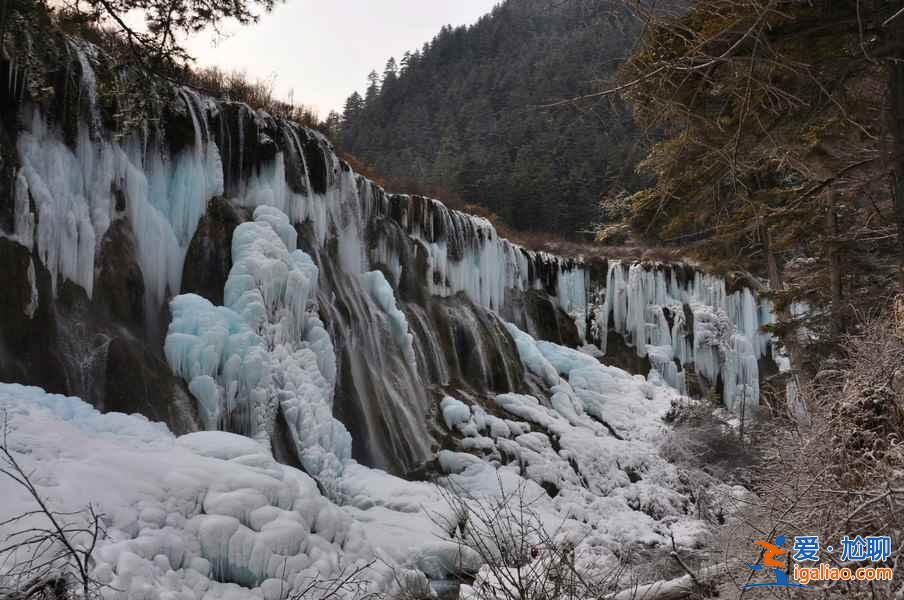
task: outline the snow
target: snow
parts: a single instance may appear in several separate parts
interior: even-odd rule
[[[553,386],[558,384],[560,380],[557,369],[545,358],[539,349],[534,339],[511,323],[506,323],[506,327],[515,342],[517,348],[521,359],[526,368],[538,377],[549,386]]]
[[[302,136],[321,147],[327,166],[327,191],[315,194],[305,162],[305,191],[297,194],[288,186],[284,151],[254,169],[227,201],[253,209],[253,219],[236,227],[223,307],[193,294],[178,295],[185,254],[209,201],[224,194],[223,166],[206,119],[212,104],[186,89],[178,89],[180,101],[194,125],[195,143],[174,157],[136,137],[117,142],[96,138],[83,126],[73,147],[33,109],[18,140],[22,166],[16,177],[16,239],[35,250],[51,272],[54,286],[68,278],[92,294],[96,250],[113,220],[127,218],[134,231],[151,315],[170,297],[170,322],[164,349],[168,363],[197,400],[204,431],[176,437],[163,426],[136,415],[101,414],[80,400],[0,383],[0,406],[9,412],[12,450],[31,470],[53,506],[71,511],[94,501],[106,516],[109,535],[98,547],[95,575],[107,584],[106,598],[279,598],[284,590],[378,557],[382,562],[366,574],[381,589],[392,589],[389,567],[415,582],[452,577],[462,563],[475,572],[480,562],[447,540],[435,518],[450,509],[436,485],[404,480],[353,461],[351,434],[332,414],[337,378],[336,349],[318,314],[319,268],[298,246],[297,224],[313,231],[313,252],[335,252],[349,283],[365,293],[368,319],[386,330],[415,376],[417,366],[406,314],[395,299],[403,269],[403,250],[425,253],[428,291],[443,297],[461,294],[489,310],[500,310],[512,292],[542,289],[554,274],[558,306],[574,315],[586,314],[586,281],[583,267],[544,253],[528,252],[501,238],[487,220],[448,210],[435,201],[388,195],[367,180],[343,168],[321,134],[279,124],[299,148]],[[769,345],[757,328],[766,313],[751,294],[725,296],[724,282],[703,278],[684,288],[663,276],[612,268],[604,313],[658,369],[647,378],[602,365],[593,355],[538,340],[506,323],[525,368],[549,388],[549,401],[514,393],[483,399],[444,397],[439,409],[456,447],[436,453],[444,484],[475,502],[520,491],[533,500],[541,520],[561,539],[579,541],[579,568],[590,574],[616,567],[626,545],[670,545],[672,536],[691,547],[709,533],[692,515],[690,495],[676,468],[658,456],[663,417],[679,394],[659,381],[680,387],[680,372],[667,370],[674,357],[713,378],[721,374],[732,397],[755,397],[756,361]],[[28,507],[28,499],[8,480],[0,480],[0,521]],[[303,471],[273,459],[277,425],[284,423]],[[388,219],[398,237],[371,239],[370,229]],[[695,344],[687,344],[683,303],[693,308]],[[239,125],[267,117],[242,108]],[[90,60],[83,60],[83,80],[91,95]],[[422,406],[406,407],[420,422]],[[116,210],[117,193],[125,200],[125,210]],[[397,214],[389,209],[407,203],[410,209]]]
[[[471,412],[467,405],[456,399],[448,396],[441,401],[440,406],[446,426],[451,429],[457,425],[470,421],[471,417]]]
[[[709,525],[695,518],[689,490],[684,487],[680,470],[660,457],[656,451],[665,431],[663,416],[682,397],[671,388],[599,363],[587,354],[535,340],[509,325],[526,366],[538,375],[548,372],[544,364],[558,370],[562,377],[553,388],[549,407],[531,395],[501,394],[494,399],[498,409],[511,418],[503,419],[489,414],[478,406],[470,407],[471,417],[465,424],[464,403],[448,397],[441,405],[447,423],[454,423],[461,451],[441,451],[439,463],[454,485],[482,494],[499,494],[501,490],[523,489],[554,539],[579,541],[576,550],[579,571],[601,574],[616,568],[621,551],[634,544],[669,547],[673,533],[680,547],[697,548],[711,535]],[[539,484],[553,487],[558,491],[552,498]],[[483,570],[474,585],[482,584],[490,574]],[[712,493],[726,495],[731,491],[723,485]]]
[[[95,576],[111,585],[104,593],[107,598],[274,598],[287,589],[376,557],[382,561],[365,576],[379,589],[393,588],[389,565],[414,582],[451,578],[463,564],[473,573],[481,567],[479,557],[444,539],[443,523],[455,521],[444,496],[433,484],[406,481],[351,461],[348,447],[326,444],[321,434],[336,425],[329,410],[320,411],[327,386],[303,397],[294,386],[276,381],[301,381],[315,374],[316,360],[300,364],[291,352],[306,342],[283,337],[283,326],[294,322],[282,287],[268,280],[260,288],[282,291],[268,301],[259,287],[255,302],[272,308],[254,332],[247,320],[230,307],[215,307],[199,296],[177,296],[167,350],[174,367],[216,399],[239,388],[235,396],[257,407],[253,389],[265,390],[264,405],[275,397],[285,409],[307,473],[273,461],[268,436],[207,430],[176,438],[163,426],[136,415],[102,414],[79,400],[16,385],[0,384],[0,407],[9,414],[12,450],[35,475],[52,506],[72,510],[92,501],[107,515],[109,536],[98,546]],[[529,395],[501,394],[488,409],[448,396],[439,404],[442,416],[460,448],[437,453],[444,484],[470,502],[491,502],[522,495],[555,539],[576,543],[576,565],[588,577],[616,568],[626,546],[670,546],[673,534],[680,547],[697,548],[710,536],[709,526],[694,517],[693,502],[677,468],[656,453],[664,431],[662,417],[679,397],[673,389],[601,364],[588,354],[537,341],[512,327],[522,359],[556,380],[549,407]],[[268,260],[289,261],[293,253],[276,231],[282,219],[263,210],[251,224],[260,238],[246,249],[258,262],[262,251],[275,252]],[[8,480],[0,480],[0,495],[14,499],[0,507],[0,520],[28,507],[27,498]],[[257,351],[274,376],[262,387],[259,368],[250,379],[242,362]],[[263,270],[287,281],[291,270],[270,266]],[[238,252],[236,268],[242,274],[243,253]],[[294,380],[296,368],[305,376]]]
[[[111,584],[104,595],[111,598],[141,597],[264,598],[317,576],[326,577],[348,565],[378,557],[415,580],[449,578],[463,563],[476,572],[480,562],[475,555],[459,556],[459,544],[443,540],[442,515],[452,518],[442,494],[433,484],[406,481],[356,463],[334,445],[312,444],[294,429],[307,474],[273,460],[268,438],[207,430],[175,438],[165,427],[135,415],[101,414],[83,402],[16,385],[0,384],[0,406],[10,415],[12,450],[33,470],[53,505],[73,509],[92,500],[109,516],[109,537],[98,547],[97,577]],[[673,535],[681,547],[698,547],[708,538],[709,527],[695,518],[690,494],[677,469],[656,453],[665,427],[661,418],[679,398],[675,390],[601,364],[588,354],[537,341],[520,332],[518,351],[544,373],[556,373],[550,406],[529,395],[499,394],[492,411],[449,396],[440,403],[443,420],[455,433],[459,450],[440,450],[437,460],[446,477],[440,481],[474,503],[517,493],[526,495],[541,522],[558,540],[575,540],[577,567],[589,576],[615,568],[626,545],[669,546]],[[177,368],[201,378],[219,394],[238,381],[248,387],[250,380],[228,379],[222,367],[239,355],[233,373],[242,373],[241,358],[257,348],[269,357],[271,367],[291,378],[292,363],[277,363],[269,329],[292,320],[282,299],[274,300],[275,311],[255,333],[238,313],[192,295],[174,300],[174,324],[167,343]],[[305,411],[316,441],[318,427],[333,423],[331,413],[308,409],[320,399],[292,397],[285,406]],[[254,223],[265,247],[278,238],[284,259],[291,254],[270,223],[273,213],[262,213]],[[0,519],[27,506],[26,498],[7,480],[2,480],[0,492],[13,499],[0,510]],[[316,470],[320,463],[304,452],[313,446],[340,468]],[[393,586],[386,566],[367,574],[376,586]],[[279,399],[296,390],[285,385]]]
[[[443,510],[442,498],[431,484],[406,482],[352,462],[339,490],[346,503],[341,507],[321,495],[314,480],[299,470],[275,462],[265,446],[249,438],[225,432],[199,432],[176,438],[163,426],[136,415],[102,414],[78,399],[49,394],[37,388],[0,383],[0,407],[8,416],[10,448],[55,510],[75,510],[92,502],[103,515],[107,534],[95,551],[94,575],[109,585],[103,591],[104,598],[202,598],[206,599],[273,598],[273,590],[287,589],[336,574],[342,568],[380,557],[405,571],[418,563],[440,576],[452,553],[450,545],[437,544],[438,530],[422,509]],[[0,479],[0,520],[32,508],[29,497],[10,478]],[[363,575],[376,589],[392,585],[387,566],[375,566]]]
[[[192,120],[194,142],[171,157],[167,144],[139,132],[118,140],[103,135],[97,106],[97,83],[92,64],[96,53],[91,45],[73,39],[67,46],[81,65],[80,93],[87,107],[74,143],[68,145],[60,128],[46,120],[39,107],[23,109],[23,129],[17,139],[21,165],[15,180],[14,237],[29,248],[34,247],[51,274],[54,294],[61,280],[71,280],[93,296],[96,254],[112,221],[127,218],[136,238],[138,261],[145,280],[147,316],[153,322],[165,302],[180,291],[184,258],[210,201],[218,201],[228,191],[228,201],[245,208],[271,207],[288,217],[287,223],[271,223],[287,247],[294,247],[292,225],[308,224],[318,251],[331,239],[337,242],[339,265],[344,272],[356,275],[386,267],[396,289],[402,273],[401,255],[424,251],[429,272],[426,283],[431,294],[447,297],[464,292],[473,302],[492,310],[501,310],[511,292],[545,288],[552,274],[559,306],[574,316],[586,311],[586,274],[582,265],[545,253],[525,250],[500,237],[488,220],[451,210],[434,200],[387,195],[376,185],[343,165],[323,135],[237,104],[236,140],[228,136],[221,150],[212,136],[211,116],[222,110],[218,103],[184,87],[173,88],[177,98],[172,108]],[[257,127],[258,142],[267,137],[263,130],[267,122],[277,128],[283,141],[273,159],[253,166],[233,189],[225,190],[222,155],[235,157],[243,174],[254,157],[245,156],[246,126]],[[321,154],[325,168],[326,191],[314,191],[303,147],[314,145]],[[393,237],[373,236],[372,226],[386,218],[399,220],[404,233]],[[289,169],[304,169],[300,192],[289,187]],[[390,210],[390,204],[411,204],[410,212],[400,216]]]

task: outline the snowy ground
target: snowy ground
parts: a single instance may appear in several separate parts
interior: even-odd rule
[[[421,577],[409,568],[440,580],[456,569],[457,550],[434,520],[450,510],[433,484],[408,482],[346,459],[334,497],[324,497],[313,479],[299,470],[276,463],[259,441],[223,432],[200,432],[176,438],[164,427],[136,415],[102,414],[80,401],[17,385],[0,384],[0,404],[8,415],[8,443],[55,509],[74,510],[93,502],[104,513],[109,536],[97,548],[95,573],[109,598],[282,598],[290,588],[337,573],[343,566],[381,560],[364,575],[377,588],[392,588],[391,565],[407,576]],[[676,469],[656,454],[664,414],[677,394],[669,388],[600,364],[589,355],[535,340],[513,328],[520,351],[532,373],[552,379],[561,375],[549,409],[530,396],[501,395],[496,398],[499,417],[447,397],[442,406],[447,424],[459,434],[460,452],[441,451],[440,461],[457,491],[478,497],[521,487],[556,537],[578,541],[580,567],[589,572],[612,569],[625,546],[665,546],[673,534],[680,546],[693,547],[705,542],[708,526],[687,515],[690,506]],[[8,478],[0,481],[0,520],[33,508],[27,495]],[[547,492],[550,483],[559,491],[553,499]]]

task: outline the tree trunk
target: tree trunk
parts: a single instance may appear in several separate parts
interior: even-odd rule
[[[898,17],[889,23],[888,37],[893,49],[887,60],[890,112],[890,125],[892,136],[892,164],[895,184],[894,189],[894,202],[897,237],[899,283],[904,289],[904,17]],[[896,11],[900,8],[901,2],[895,2],[891,4]]]
[[[735,567],[737,563],[731,562],[700,569],[696,576],[687,575],[671,580],[664,580],[628,588],[610,596],[606,596],[605,600],[682,600],[709,596],[705,595],[705,587],[717,580],[727,575],[729,571]]]
[[[781,271],[778,265],[778,260],[774,248],[771,229],[768,225],[765,229],[765,234],[767,250],[767,268],[770,288],[774,291],[778,291],[783,289],[783,282],[781,276]]]
[[[826,258],[828,265],[830,280],[831,304],[831,331],[833,335],[839,335],[844,329],[841,267],[837,243],[838,227],[834,193],[830,191],[827,194],[827,202],[825,218]]]

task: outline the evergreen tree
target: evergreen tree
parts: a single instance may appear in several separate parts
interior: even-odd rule
[[[406,51],[403,56],[400,62],[400,68],[402,73],[408,70],[411,65],[413,55],[410,51]]]
[[[365,95],[365,106],[373,106],[380,93],[380,77],[376,71],[377,70],[372,70],[367,78],[369,83]]]
[[[341,127],[341,117],[337,111],[330,111],[324,123],[324,127],[326,131],[326,135],[332,139],[339,139]]]
[[[386,64],[384,69],[383,80],[384,85],[387,80],[396,80],[398,72],[398,68],[397,63],[394,57],[390,57]]]
[[[364,106],[364,101],[360,94],[355,90],[346,101],[342,117],[345,123],[353,123],[361,112]]]
[[[344,127],[340,145],[357,159],[375,166],[379,173],[403,183],[408,188],[441,195],[445,200],[480,204],[519,228],[572,234],[591,229],[598,219],[597,208],[601,194],[638,184],[632,162],[642,155],[636,148],[640,136],[623,104],[566,104],[546,110],[540,106],[596,91],[601,84],[589,83],[615,76],[616,58],[625,56],[638,34],[630,21],[612,20],[620,5],[598,0],[573,0],[551,6],[546,0],[507,0],[471,27],[443,27],[432,41],[402,57],[400,70],[393,58],[388,61],[381,80],[371,72],[365,97],[366,107],[351,131]],[[616,177],[605,167],[609,164],[624,166]]]

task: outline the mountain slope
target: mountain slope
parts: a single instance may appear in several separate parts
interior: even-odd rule
[[[569,234],[586,229],[597,220],[599,194],[631,183],[634,162],[638,155],[636,130],[621,101],[551,108],[541,107],[562,99],[580,96],[597,90],[628,53],[636,33],[634,23],[608,4],[583,0],[565,3],[531,0],[507,0],[471,27],[445,28],[419,52],[403,57],[398,71],[389,63],[380,83],[374,73],[364,99],[355,93],[348,101],[341,126],[341,144],[346,151],[406,186],[420,184],[430,191],[443,190],[446,197],[483,205],[515,228]]]

